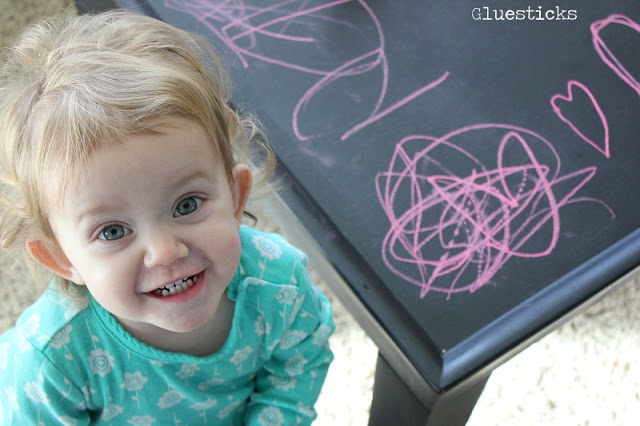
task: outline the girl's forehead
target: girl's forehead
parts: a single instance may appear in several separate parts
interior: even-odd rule
[[[69,201],[70,196],[92,190],[97,182],[106,179],[115,180],[118,174],[139,175],[143,178],[142,172],[137,173],[137,164],[154,160],[169,171],[174,164],[181,164],[186,168],[193,164],[206,162],[207,166],[212,170],[220,169],[225,175],[229,166],[224,163],[223,156],[219,155],[219,151],[215,141],[201,125],[185,119],[171,119],[144,132],[123,137],[120,141],[102,144],[82,159],[77,159],[65,169],[54,169],[46,174],[50,177],[45,182],[48,205],[52,207],[57,206],[62,202]]]

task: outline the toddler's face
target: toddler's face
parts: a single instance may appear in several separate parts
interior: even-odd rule
[[[178,120],[157,130],[161,133],[130,137],[123,146],[104,149],[91,156],[88,166],[89,175],[72,181],[64,194],[62,201],[54,206],[49,218],[54,233],[70,266],[68,270],[71,280],[87,287],[93,297],[128,329],[144,333],[145,328],[184,332],[195,330],[212,318],[239,263],[240,247],[238,228],[251,181],[251,171],[244,165],[235,166],[233,184],[229,185],[221,160],[217,157],[206,133],[202,127],[186,121]]]

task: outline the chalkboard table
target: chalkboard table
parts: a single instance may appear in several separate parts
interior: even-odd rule
[[[553,5],[509,0],[476,1],[312,0],[184,0],[104,1],[81,1],[89,9],[128,7],[206,36],[223,52],[238,88],[237,103],[251,105],[265,123],[276,149],[286,187],[278,216],[297,219],[288,225],[337,293],[380,348],[370,424],[464,424],[492,369],[611,289],[640,265],[640,20],[638,0],[562,0]]]

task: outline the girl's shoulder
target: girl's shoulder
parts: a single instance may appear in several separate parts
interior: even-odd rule
[[[306,273],[308,259],[305,253],[288,243],[280,234],[268,233],[243,225],[240,229],[240,236],[242,247],[242,251],[239,271],[241,276],[258,278],[265,281],[277,284],[294,284],[297,276],[302,273]]]
[[[26,309],[17,320],[15,328],[2,335],[1,340],[17,340],[13,342],[22,346],[23,351],[28,345],[39,351],[45,351],[48,346],[56,345],[59,339],[63,339],[71,328],[74,321],[88,310],[89,304],[88,298],[84,295],[75,295],[71,297],[58,291],[51,286],[40,298]]]

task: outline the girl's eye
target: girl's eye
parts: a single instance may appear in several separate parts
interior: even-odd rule
[[[103,228],[98,236],[99,239],[110,241],[121,239],[132,232],[130,229],[122,225],[116,224],[113,225],[109,225]]]
[[[195,196],[192,196],[185,198],[179,202],[174,211],[173,217],[185,216],[190,214],[196,211],[200,206],[202,202],[202,198]]]

